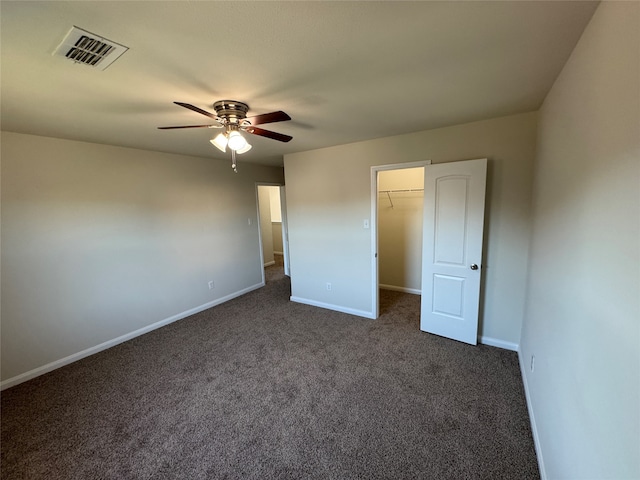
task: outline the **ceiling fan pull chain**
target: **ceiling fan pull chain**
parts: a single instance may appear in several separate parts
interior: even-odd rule
[[[236,154],[235,150],[231,150],[232,166],[233,171],[236,173],[238,173],[237,169],[236,158]]]

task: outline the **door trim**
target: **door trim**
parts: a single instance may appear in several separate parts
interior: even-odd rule
[[[283,254],[284,272],[285,276],[291,277],[290,268],[289,238],[288,229],[288,217],[286,199],[286,185],[280,185],[280,199],[281,219],[282,221],[281,226],[283,242]]]
[[[432,160],[424,160],[424,161],[378,165],[371,167],[371,216],[370,220],[371,236],[371,260],[372,282],[371,288],[372,296],[372,303],[371,310],[373,319],[379,318],[379,278],[378,259],[377,255],[378,249],[378,223],[377,219],[378,207],[378,171],[398,170],[412,168],[426,167],[432,164]]]

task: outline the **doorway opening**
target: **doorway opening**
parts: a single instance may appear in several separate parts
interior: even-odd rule
[[[372,218],[373,278],[372,293],[374,318],[378,318],[380,311],[380,289],[421,295],[423,209],[424,197],[424,169],[431,161],[387,165],[372,167]]]
[[[287,231],[285,193],[284,186],[277,184],[256,184],[260,249],[260,254],[262,269],[262,284],[266,283],[265,269],[275,265],[284,269],[285,275],[289,276],[288,259],[288,236]]]

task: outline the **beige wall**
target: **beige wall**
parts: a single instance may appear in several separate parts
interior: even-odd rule
[[[272,222],[272,231],[273,247],[274,253],[283,255],[283,247],[282,226],[282,222]]]
[[[2,381],[31,372],[42,372],[66,358],[153,326],[259,286],[262,278],[259,249],[255,181],[282,183],[282,169],[244,165],[239,174],[233,174],[228,162],[4,132],[1,137],[2,273]],[[216,282],[213,291],[208,289],[208,280]]]
[[[424,168],[408,168],[406,169],[380,171],[378,178],[378,239],[379,283],[381,287],[413,293],[421,293],[422,261],[422,236],[424,191]]]
[[[281,207],[280,191],[280,187],[276,186],[272,186],[270,189],[270,209],[272,222],[282,222]]]
[[[273,253],[283,254],[282,222],[282,213],[280,193],[280,187],[272,186],[270,189],[270,207],[272,227]]]
[[[305,152],[285,156],[292,287],[292,296],[295,300],[366,316],[373,316],[371,230],[363,229],[363,220],[371,217],[371,166],[430,160],[436,163],[485,157],[489,159],[486,224],[485,230],[484,287],[482,302],[481,335],[498,341],[513,349],[519,341],[524,304],[525,281],[530,229],[530,204],[532,169],[535,150],[537,113],[528,113],[462,125]],[[326,290],[326,283],[332,283],[332,291]]]
[[[521,347],[521,355],[541,460],[548,479],[640,479],[640,111],[640,2],[602,2],[540,110],[538,152],[535,170],[534,207],[527,304]],[[536,361],[531,372],[531,355]]]

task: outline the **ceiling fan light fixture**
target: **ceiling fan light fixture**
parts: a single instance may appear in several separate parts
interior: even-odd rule
[[[246,148],[248,144],[247,140],[236,130],[234,130],[228,133],[228,145],[231,150],[238,151]]]
[[[223,152],[226,152],[226,147],[228,143],[228,139],[224,133],[221,133],[209,141],[217,148]]]
[[[252,147],[252,145],[247,142],[246,141],[246,145],[243,148],[236,150],[236,153],[241,154],[248,152]]]

